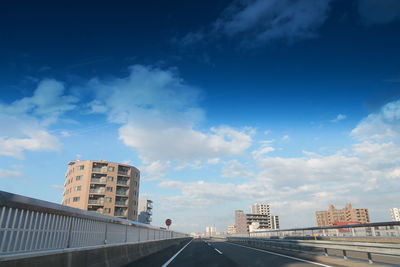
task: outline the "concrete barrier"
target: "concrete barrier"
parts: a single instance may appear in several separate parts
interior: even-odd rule
[[[192,240],[188,237],[164,240],[142,242],[138,243],[116,245],[98,246],[90,248],[81,248],[56,250],[52,251],[35,253],[24,253],[6,256],[0,259],[0,266],[5,267],[42,267],[46,266],[73,267],[86,267],[121,266],[160,251],[168,247]]]

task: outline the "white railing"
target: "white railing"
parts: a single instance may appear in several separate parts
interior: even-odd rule
[[[314,238],[333,237],[354,237],[377,238],[400,238],[400,222],[379,222],[377,223],[359,224],[336,226],[319,227],[299,228],[289,229],[271,230],[259,231],[247,233],[242,233],[228,234],[222,235],[228,237],[250,237],[269,238],[292,237],[294,238],[299,237],[310,237]]]
[[[75,248],[133,243],[187,237],[186,234],[155,227],[128,220],[103,215],[64,206],[57,204],[0,191],[0,258],[7,255],[28,252],[37,252],[61,249]]]

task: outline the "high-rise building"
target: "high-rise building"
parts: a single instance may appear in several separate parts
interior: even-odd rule
[[[358,224],[369,223],[370,221],[368,211],[368,209],[354,209],[351,204],[346,204],[343,209],[336,209],[333,205],[329,205],[328,210],[326,211],[316,211],[316,216],[317,226],[329,226],[334,225],[339,223]]]
[[[251,213],[247,214],[240,210],[235,211],[235,220],[236,232],[239,233],[250,232],[250,225],[252,225],[251,230],[253,231],[258,230],[256,231],[265,230],[272,230],[279,229],[279,217],[271,215],[271,210],[269,204],[259,204],[257,203],[251,206]]]
[[[256,203],[251,206],[251,213],[254,214],[271,215],[270,206],[269,204],[262,204]]]
[[[235,222],[236,232],[239,233],[243,233],[248,232],[247,219],[246,214],[241,210],[236,210],[235,213]]]
[[[139,200],[138,211],[138,221],[142,223],[149,224],[152,222],[152,217],[153,201],[148,199],[141,199]]]
[[[205,234],[207,236],[211,236],[216,234],[216,227],[212,226],[208,226],[210,227],[206,227]]]
[[[134,167],[129,165],[104,161],[94,161],[88,160],[86,161],[71,161],[67,170],[62,204],[68,206],[85,210],[92,211],[103,214],[133,220],[137,220],[137,214],[140,174],[139,170]]]
[[[392,208],[390,209],[391,213],[392,221],[400,221],[400,208]]]

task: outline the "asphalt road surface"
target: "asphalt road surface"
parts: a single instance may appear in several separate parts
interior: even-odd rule
[[[335,267],[338,265],[329,265],[305,260],[280,254],[243,246],[226,242],[213,241],[201,239],[193,239],[191,242],[169,248],[159,253],[150,256],[126,266],[133,266],[138,267],[145,266],[150,267],[154,266],[171,267],[234,267],[238,266],[243,267],[257,267],[261,266],[282,267],[315,267],[319,266],[328,267]]]

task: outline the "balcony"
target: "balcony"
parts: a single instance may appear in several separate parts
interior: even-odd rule
[[[118,169],[118,174],[123,175],[129,175],[130,168],[129,167],[119,166]]]
[[[101,188],[90,188],[89,192],[93,194],[100,194],[104,195],[105,193],[105,188],[103,187]]]
[[[116,193],[118,195],[127,196],[127,192],[129,191],[126,190],[117,190]]]
[[[91,178],[91,182],[94,183],[106,183],[106,178]]]
[[[127,196],[128,194],[128,189],[124,187],[118,186],[117,186],[116,190],[116,194],[119,195]]]
[[[96,204],[103,205],[104,203],[104,199],[102,198],[98,198],[100,199],[89,199],[88,204]]]
[[[115,208],[114,215],[117,216],[127,216],[127,208]]]
[[[120,206],[127,206],[126,201],[117,201],[116,200],[115,205]]]
[[[128,186],[129,179],[121,177],[118,177],[117,180],[117,184],[120,185],[124,185]]]

